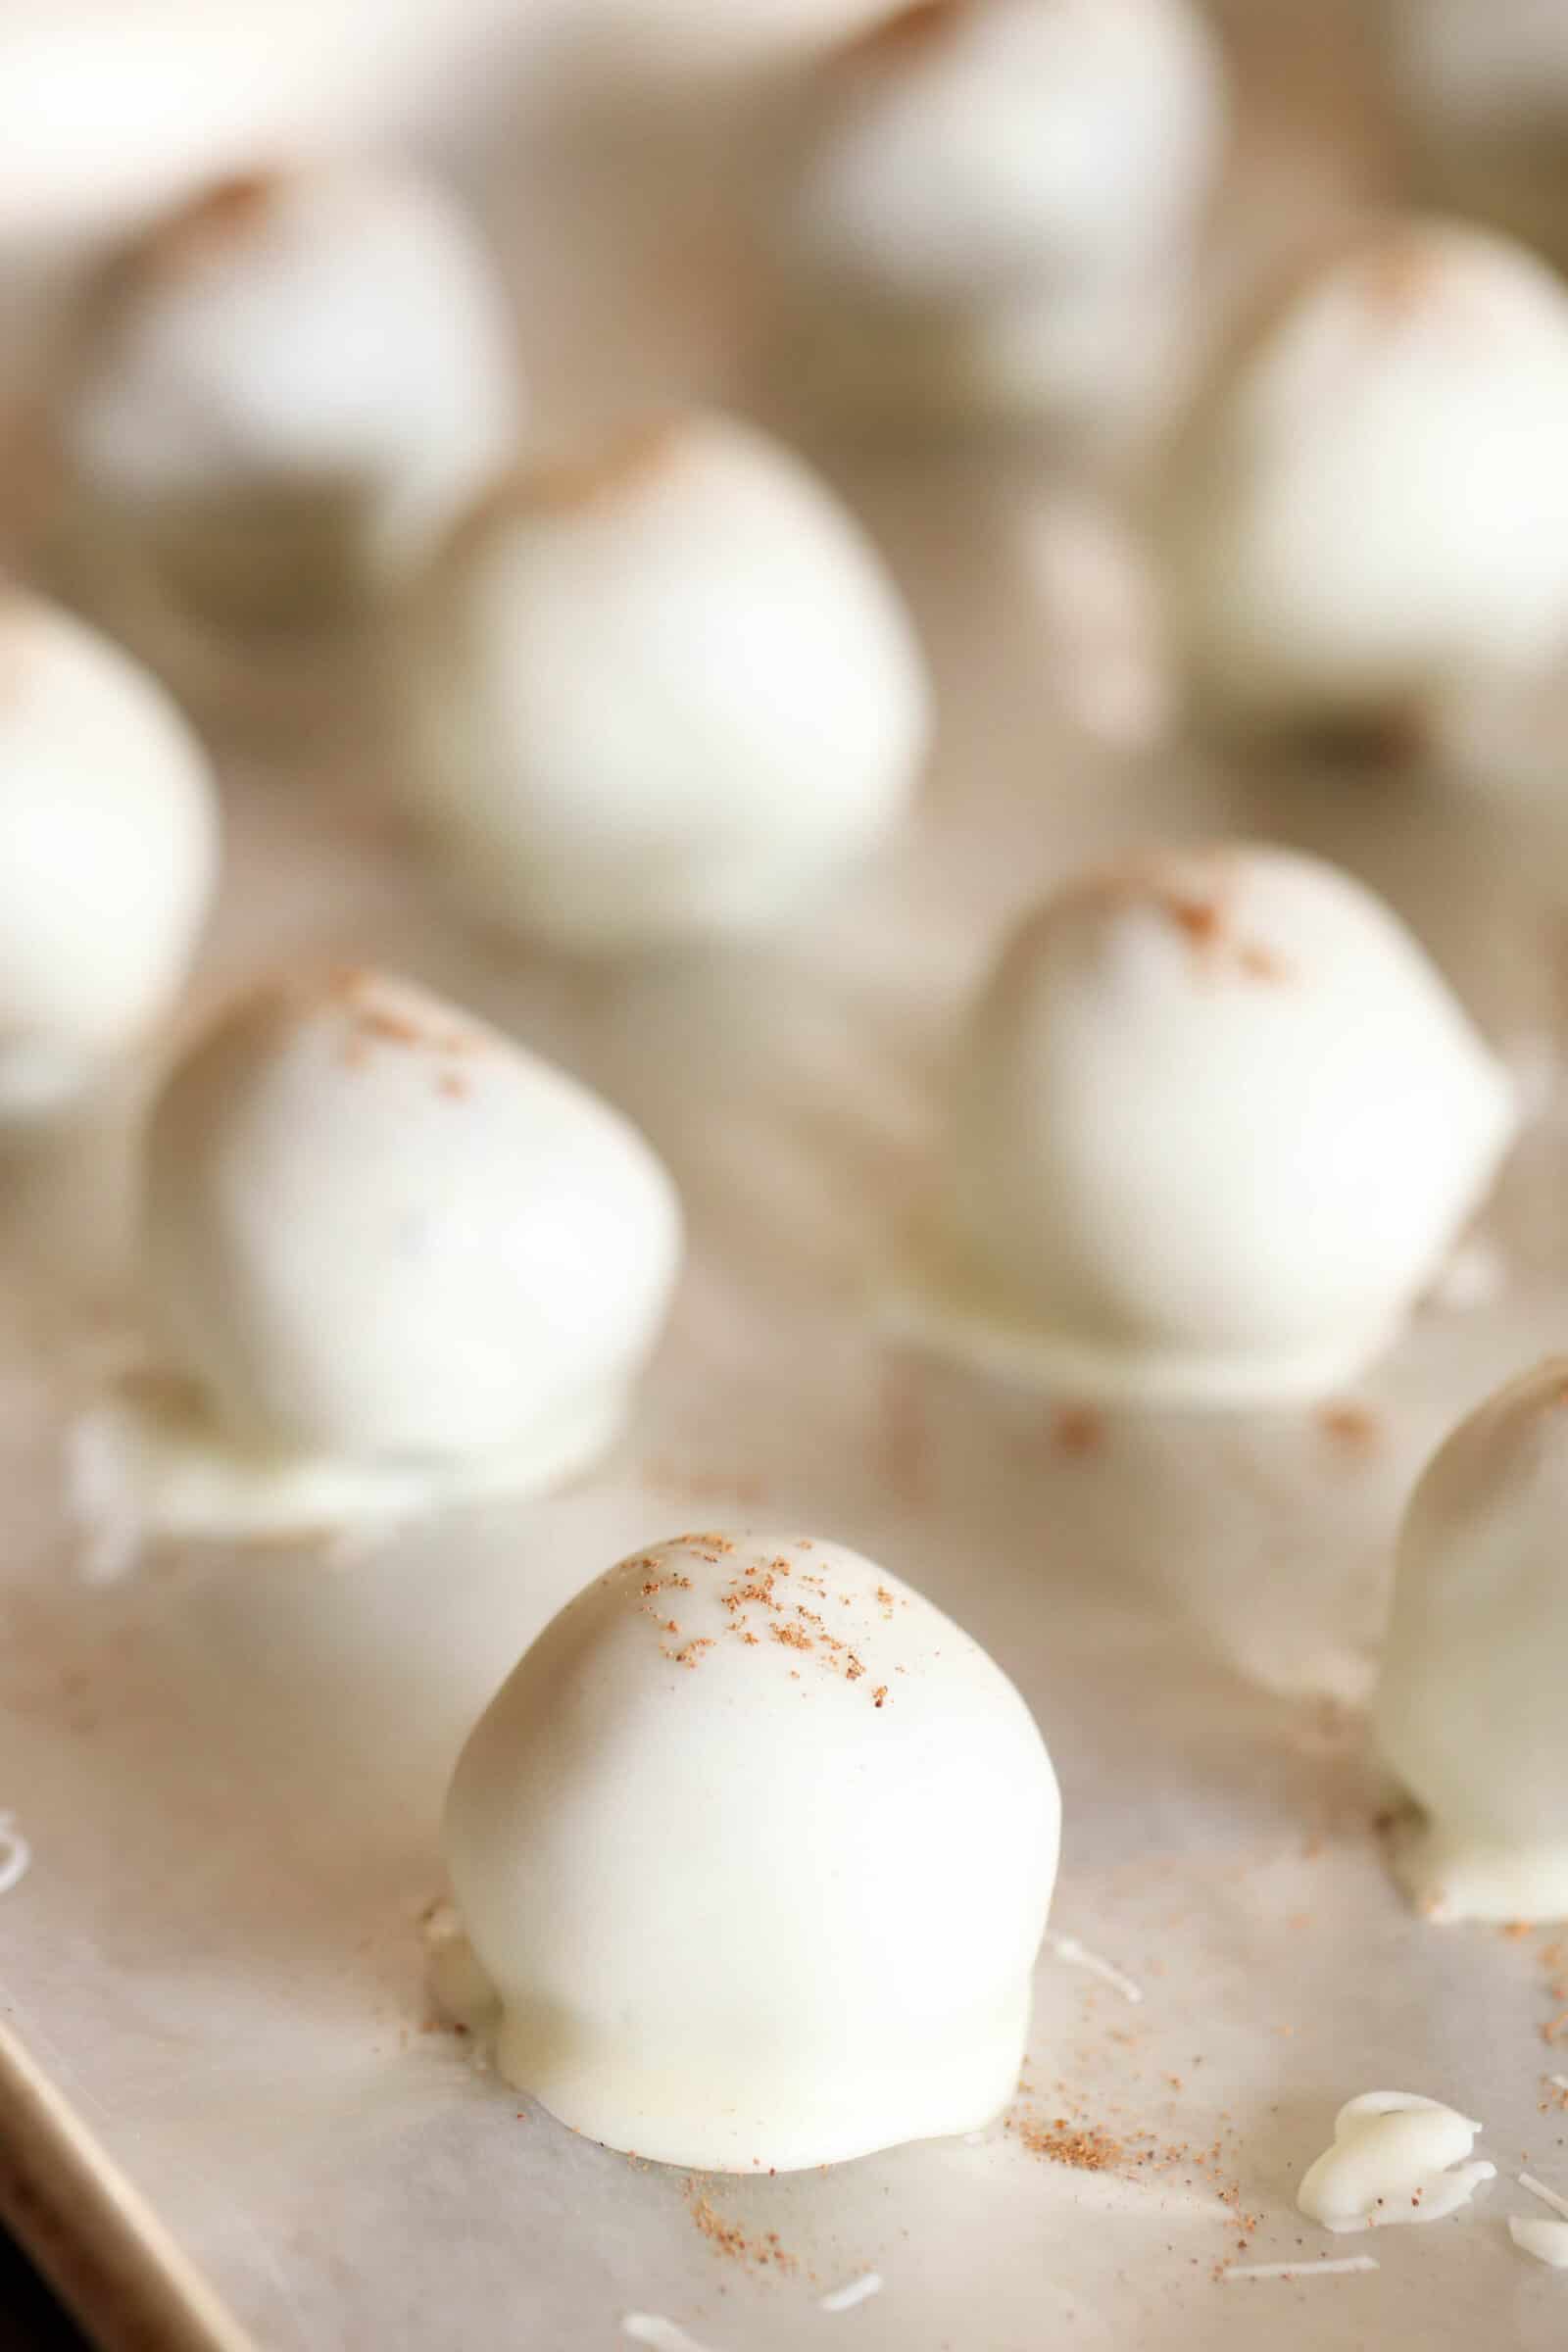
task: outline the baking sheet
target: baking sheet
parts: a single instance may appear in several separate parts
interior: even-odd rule
[[[666,2319],[708,2352],[1105,2346],[1559,2345],[1568,2284],[1511,2249],[1501,2217],[1541,2209],[1510,2178],[1524,2168],[1568,2194],[1568,2111],[1554,2086],[1552,1935],[1422,1926],[1386,1877],[1362,1721],[1394,1523],[1419,1462],[1454,1414],[1568,1333],[1568,1123],[1555,1071],[1568,1021],[1568,862],[1550,813],[1447,785],[1096,744],[1063,708],[1075,668],[1056,555],[1080,505],[1024,455],[821,453],[906,580],[937,672],[942,743],[918,821],[843,898],[772,943],[599,971],[475,941],[431,895],[385,810],[367,681],[349,673],[304,746],[225,757],[230,850],[222,909],[190,1011],[273,957],[376,957],[450,991],[577,1070],[639,1119],[681,1182],[693,1245],[674,1321],[624,1445],[599,1474],[552,1500],[480,1509],[356,1560],[211,1547],[96,1587],[65,1505],[69,1432],[126,1339],[127,1149],[137,1092],[6,1160],[0,1252],[0,1788],[31,1862],[0,1902],[0,2011],[258,2340],[269,2347],[610,2347],[632,2313]],[[523,1643],[581,1582],[629,1547],[684,1526],[760,1518],[844,1539],[918,1585],[991,1647],[1036,1710],[1062,1779],[1066,1832],[1053,1929],[1122,1972],[1141,1999],[1051,1948],[1041,1957],[1030,2069],[1009,2128],[785,2180],[692,2182],[579,2140],[479,2069],[471,2045],[431,2026],[418,1922],[441,1884],[434,1825],[456,1744]],[[865,1279],[921,1169],[953,1025],[1004,924],[1055,877],[1127,838],[1223,831],[1300,842],[1352,864],[1405,912],[1533,1085],[1536,1111],[1464,1276],[1337,1414],[1080,1417],[882,1339],[865,1309]],[[1332,2240],[1294,2214],[1293,2186],[1352,2092],[1388,2085],[1436,2094],[1482,2118],[1499,2177],[1464,2215],[1432,2229]],[[1223,2267],[1366,2253],[1377,2271],[1290,2280],[1227,2279]],[[669,346],[637,341],[640,391],[674,375]],[[881,2291],[838,2314],[819,2298],[874,2271]],[[1031,2150],[1063,2130],[1098,2170]],[[683,362],[713,383],[716,341]]]

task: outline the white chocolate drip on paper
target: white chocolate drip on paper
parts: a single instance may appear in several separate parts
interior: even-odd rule
[[[1298,2206],[1308,2217],[1337,2234],[1399,2223],[1425,2223],[1444,2218],[1468,2202],[1477,2187],[1495,2176],[1495,2166],[1485,2160],[1466,2161],[1481,2125],[1438,2101],[1403,2092],[1374,2091],[1352,2098],[1338,2112],[1333,2145],[1309,2168],[1298,2191]]]

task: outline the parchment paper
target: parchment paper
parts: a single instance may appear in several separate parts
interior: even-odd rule
[[[909,588],[939,682],[941,750],[919,819],[873,871],[773,943],[597,971],[476,941],[433,895],[385,809],[368,672],[349,668],[295,742],[225,756],[229,846],[223,906],[189,1012],[273,957],[373,956],[448,989],[577,1070],[639,1119],[681,1181],[693,1246],[674,1322],[620,1453],[569,1494],[419,1529],[357,1562],[280,1551],[156,1558],[128,1583],[91,1587],[65,1507],[65,1439],[126,1335],[127,1141],[139,1088],[6,1161],[0,1251],[0,1794],[32,1857],[0,1907],[4,2013],[267,2347],[593,2348],[638,2312],[676,2321],[708,2352],[858,2343],[863,2352],[1035,2352],[1035,2347],[1554,2346],[1568,2329],[1568,2283],[1511,2249],[1502,2217],[1541,2209],[1510,2178],[1523,2167],[1568,2193],[1568,2113],[1552,2085],[1550,1934],[1429,1928],[1410,1916],[1386,1874],[1362,1720],[1396,1512],[1425,1454],[1455,1413],[1568,1333],[1564,1108],[1551,1072],[1567,1020],[1562,848],[1547,815],[1442,783],[1100,747],[1063,712],[1071,632],[1054,568],[1065,495],[1022,456],[824,454]],[[1053,1928],[1125,1973],[1142,2001],[1050,1949],[1041,1959],[1029,2082],[1008,2130],[775,2181],[688,2183],[577,2139],[477,2068],[471,2046],[429,2026],[418,1916],[442,1884],[434,1832],[447,1770],[468,1722],[540,1624],[584,1580],[635,1543],[760,1515],[857,1544],[955,1612],[1015,1677],[1047,1733],[1063,1786],[1066,1840]],[[1297,840],[1348,861],[1395,901],[1536,1086],[1537,1113],[1468,1261],[1470,1306],[1434,1306],[1339,1416],[1058,1418],[1055,1405],[886,1343],[865,1308],[865,1278],[923,1164],[944,1054],[1004,923],[1083,858],[1130,838],[1220,831]],[[1295,2215],[1292,2191],[1346,2097],[1372,2086],[1422,2090],[1482,2118],[1500,2178],[1452,2222],[1335,2241]],[[1377,2272],[1281,2282],[1218,2278],[1218,2266],[1370,2251]],[[1102,2136],[1103,2170],[1055,2163],[1023,2143],[1057,2120]],[[787,2266],[719,2252],[693,2215],[700,2194],[754,2246],[776,2230]],[[882,2291],[842,2315],[817,2298],[872,2270]]]

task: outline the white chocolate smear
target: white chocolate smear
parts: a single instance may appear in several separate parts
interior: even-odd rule
[[[866,2273],[819,2298],[818,2308],[825,2312],[836,2314],[851,2310],[881,2291],[883,2283],[880,2274],[873,2271]]]
[[[1345,2275],[1377,2271],[1381,2267],[1377,2260],[1368,2255],[1312,2262],[1279,2263],[1228,2266],[1220,2274],[1222,2280],[1249,2280],[1295,2279],[1320,2276]]]
[[[1495,2166],[1485,2160],[1466,2161],[1481,2126],[1439,2101],[1403,2092],[1377,2091],[1357,2095],[1343,2107],[1336,2119],[1334,2144],[1310,2166],[1298,2190],[1298,2207],[1336,2234],[1396,2224],[1433,2222],[1460,2209],[1482,2183],[1495,2176]]]
[[[1131,2004],[1141,2003],[1144,1998],[1143,1990],[1133,1980],[1112,1964],[1094,1953],[1075,1938],[1048,1932],[1044,1946],[1064,1963],[1085,1970],[1112,1986]]]

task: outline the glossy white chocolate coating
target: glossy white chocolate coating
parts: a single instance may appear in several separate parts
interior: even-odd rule
[[[928,1250],[914,1265],[914,1317],[957,1350],[1085,1396],[1243,1406],[1327,1393],[1384,1348],[1488,1188],[1516,1122],[1510,1082],[1416,942],[1368,889],[1323,862],[1282,848],[1224,846],[1152,852],[1065,887],[1014,935],[958,1042]]]
[[[218,808],[205,756],[165,690],[116,646],[63,611],[21,592],[0,590],[0,1120],[48,1112],[92,1083],[165,1012],[183,981],[212,894],[218,855]]]
[[[474,1019],[411,985],[369,971],[262,988],[225,1014],[175,1070],[154,1111],[148,1144],[143,1263],[160,1364],[185,1386],[143,1407],[130,1457],[153,1490],[147,1510],[155,1525],[263,1532],[331,1524],[473,1488],[539,1486],[576,1468],[614,1434],[662,1323],[680,1253],[680,1213],[671,1181],[636,1131],[574,1081]]]
[[[641,436],[581,468],[557,468],[502,483],[457,529],[410,602],[399,650],[412,806],[471,902],[507,925],[586,950],[613,950],[777,921],[809,910],[813,898],[876,845],[906,807],[925,751],[929,720],[924,665],[900,599],[870,544],[822,483],[795,456],[746,425],[700,415]]]
[[[1334,2144],[1313,2163],[1298,2187],[1298,2210],[1337,2234],[1380,2227],[1429,2223],[1446,2218],[1468,2202],[1477,2187],[1495,2176],[1495,2166],[1485,2160],[1466,2161],[1482,2126],[1438,2101],[1406,2092],[1368,2092],[1348,2100],[1336,2118]]]
[[[841,1544],[785,1534],[692,1535],[650,1546],[589,1585],[534,1642],[477,1727],[459,1763],[447,1806],[445,1843],[458,1908],[481,1973],[445,1951],[437,1979],[470,2013],[485,1979],[494,1992],[499,2069],[579,2132],[649,2158],[719,2171],[783,2170],[835,2162],[905,2140],[979,2128],[1011,2097],[1024,2050],[1032,1978],[1055,1872],[1060,1801],[1047,1751],[1021,1697],[978,1645],[915,1592]]]
[[[1568,1918],[1568,1720],[1562,1697],[1568,1667],[1568,1592],[1563,1573],[1564,1531],[1568,1526],[1568,1356],[1561,1355],[1509,1383],[1458,1425],[1433,1458],[1414,1493],[1401,1531],[1393,1602],[1373,1719],[1382,1754],[1426,1812],[1425,1828],[1400,1852],[1401,1873],[1421,1910],[1438,1920]]]

